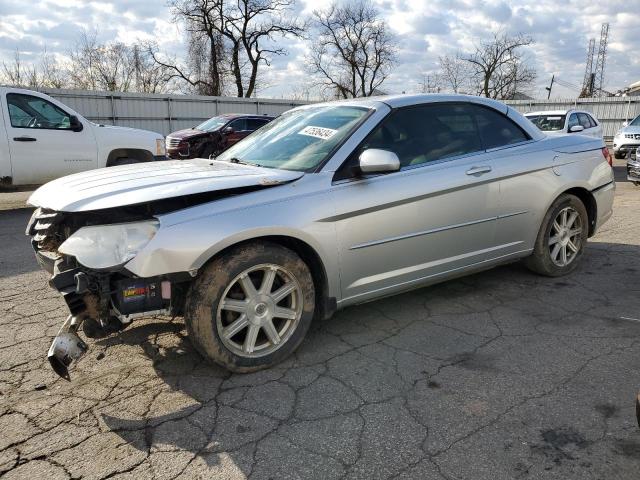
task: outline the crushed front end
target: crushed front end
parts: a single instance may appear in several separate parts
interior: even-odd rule
[[[627,171],[627,179],[637,185],[640,184],[640,156],[637,149],[632,149],[627,156],[627,163],[626,167]]]
[[[157,221],[143,212],[126,210],[116,211],[67,213],[38,208],[34,212],[26,230],[30,238],[39,264],[51,274],[50,285],[61,293],[69,310],[69,315],[49,349],[48,358],[55,372],[69,381],[68,367],[75,360],[79,359],[88,349],[87,345],[78,335],[79,328],[88,338],[100,338],[124,329],[137,317],[153,315],[173,315],[181,313],[185,290],[191,278],[187,273],[179,273],[150,278],[136,277],[123,266],[135,253],[135,248],[145,243],[144,235],[151,235]]]

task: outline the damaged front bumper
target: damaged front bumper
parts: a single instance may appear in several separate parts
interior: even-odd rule
[[[636,182],[636,183],[640,182],[640,159],[637,150],[633,150],[630,154],[628,158],[626,167],[627,171],[627,179],[632,182]]]
[[[68,368],[72,361],[77,360],[87,352],[88,346],[76,333],[82,321],[82,317],[74,317],[70,315],[69,316],[54,339],[48,351],[48,360],[55,372],[61,377],[67,380],[70,380]]]
[[[77,262],[75,258],[60,254],[57,247],[72,233],[71,222],[65,220],[65,214],[38,209],[34,213],[25,233],[30,235],[38,263],[52,275],[48,283],[61,294],[69,310],[70,314],[53,341],[48,353],[48,359],[55,372],[63,378],[70,380],[68,369],[72,362],[79,359],[88,349],[88,345],[77,335],[81,326],[84,335],[90,338],[101,338],[124,329],[136,318],[143,316],[178,314],[182,308],[176,296],[191,277],[189,274],[173,274],[160,277],[146,278],[137,277],[122,267],[109,271],[99,271],[86,268]]]

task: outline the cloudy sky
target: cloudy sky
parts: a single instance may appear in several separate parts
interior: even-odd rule
[[[538,71],[538,84],[532,93],[536,96],[546,95],[544,88],[553,74],[566,82],[581,86],[588,42],[593,36],[599,41],[601,22],[609,22],[611,26],[605,77],[605,88],[614,91],[640,79],[640,56],[638,49],[640,35],[639,0],[609,0],[605,2],[592,0],[523,0],[519,1],[465,0],[372,0],[395,34],[398,51],[398,65],[382,89],[390,92],[417,91],[424,75],[438,70],[437,60],[440,55],[472,51],[474,43],[491,36],[491,32],[501,28],[510,33],[522,32],[533,37],[536,43],[526,52]],[[169,9],[165,0],[129,0],[93,1],[71,0],[38,0],[27,3],[23,0],[0,0],[0,60],[11,60],[17,48],[24,59],[35,58],[44,50],[62,56],[75,44],[82,29],[96,30],[101,41],[118,40],[129,44],[139,40],[156,40],[163,51],[179,54],[184,52],[181,33],[177,25],[171,22]],[[286,97],[293,87],[309,81],[302,62],[306,49],[304,41],[284,40],[289,55],[274,59],[265,77],[267,88],[260,89],[260,96]],[[328,4],[332,0],[298,0],[297,13],[304,16]],[[558,86],[553,93],[553,97],[575,97],[578,92]]]

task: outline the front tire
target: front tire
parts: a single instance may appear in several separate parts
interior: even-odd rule
[[[614,158],[617,159],[621,159],[625,158],[625,154],[620,153],[618,152],[614,152]]]
[[[563,194],[554,202],[544,217],[536,240],[533,253],[525,262],[527,267],[536,273],[547,276],[554,277],[565,275],[571,272],[577,267],[579,260],[583,253],[588,237],[588,216],[585,206],[578,197],[568,194]]]
[[[272,242],[257,242],[239,246],[216,258],[205,268],[192,285],[187,296],[185,314],[185,320],[190,339],[197,350],[207,359],[235,372],[250,372],[270,367],[282,361],[295,351],[302,341],[311,323],[315,307],[315,292],[313,280],[308,267],[295,252]]]

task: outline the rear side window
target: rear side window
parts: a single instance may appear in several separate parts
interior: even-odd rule
[[[485,148],[490,149],[514,144],[529,140],[527,134],[514,122],[506,116],[492,109],[476,106],[474,106],[478,128]]]
[[[583,129],[587,129],[592,127],[590,117],[586,114],[582,113],[578,113],[579,124],[585,128]]]
[[[238,132],[247,130],[246,119],[242,118],[241,119],[237,119],[231,122],[228,126],[229,127],[233,127],[234,131]]]
[[[598,125],[594,118],[592,116],[588,115],[587,116],[590,121],[592,127],[596,127]]]
[[[247,129],[251,131],[257,130],[259,128],[268,123],[267,121],[259,119],[247,119]]]

